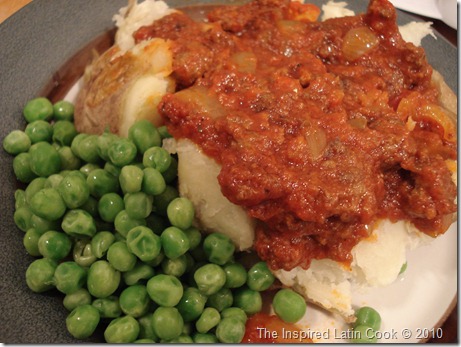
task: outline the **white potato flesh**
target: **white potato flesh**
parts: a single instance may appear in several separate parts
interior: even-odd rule
[[[196,215],[199,225],[204,231],[213,232],[219,232],[228,235],[236,245],[239,250],[246,250],[252,247],[254,239],[254,222],[247,214],[243,208],[230,202],[228,199],[223,196],[217,177],[220,171],[220,165],[216,163],[213,159],[205,155],[199,147],[189,140],[182,139],[177,141],[176,148],[178,156],[178,168],[179,190],[181,195],[190,199],[195,207]]]
[[[124,51],[128,50],[135,46],[135,42],[132,34],[142,26],[148,25],[161,18],[175,11],[174,9],[169,8],[167,4],[163,1],[150,0],[146,0],[140,3],[134,0],[130,0],[128,6],[121,8],[118,14],[114,15],[113,19],[118,29],[115,38],[115,43]]]
[[[162,97],[169,89],[169,87],[173,82],[163,77],[156,75],[147,75],[139,78],[126,93],[124,100],[120,130],[120,135],[127,137],[130,126],[138,120],[143,119],[148,119],[156,126],[160,126],[162,122],[162,119],[158,112],[157,107]]]

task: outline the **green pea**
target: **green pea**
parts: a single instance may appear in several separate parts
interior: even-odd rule
[[[96,198],[101,198],[105,194],[115,192],[117,192],[119,188],[119,183],[117,178],[108,172],[103,169],[98,168],[94,170],[89,173],[87,179],[87,183],[89,187],[91,195],[92,195]]]
[[[129,193],[133,193],[141,191],[142,183],[144,174],[142,169],[134,165],[129,165],[122,167],[119,177],[120,186],[124,194]]]
[[[25,132],[30,139],[31,143],[37,143],[43,141],[47,142],[51,142],[53,134],[53,126],[49,122],[42,120],[38,120],[28,124],[25,129]]]
[[[355,315],[356,316],[356,320],[354,326],[360,326],[358,325],[368,326],[372,328],[372,329],[376,331],[380,329],[381,325],[381,318],[379,313],[374,309],[370,307],[366,306],[362,307],[358,310],[357,311]]]
[[[152,316],[152,323],[154,330],[155,334],[161,339],[170,340],[176,338],[181,335],[184,326],[184,322],[182,316],[176,308],[172,307],[158,307],[154,312]]]
[[[96,227],[95,222],[92,216],[87,212],[81,209],[73,209],[75,210],[70,210],[64,215],[63,220],[61,226],[64,231],[69,235],[77,238],[88,237],[92,237],[96,232]]]
[[[117,166],[116,166],[110,162],[106,162],[104,165],[104,170],[105,170],[111,174],[118,179],[119,179],[120,174],[121,172],[121,168]]]
[[[30,200],[30,207],[33,213],[43,218],[48,220],[53,221],[57,220],[63,216],[66,211],[66,207],[65,203],[56,189],[52,188],[44,188],[36,193]]]
[[[118,297],[113,295],[107,296],[109,297],[95,299],[92,303],[92,306],[96,308],[99,311],[101,318],[117,318],[121,316],[122,312],[119,301]]]
[[[117,232],[121,235],[126,238],[127,235],[129,231],[135,227],[140,226],[145,226],[146,224],[146,220],[144,219],[135,219],[130,217],[126,211],[127,210],[121,210],[117,215],[114,221],[114,225]]]
[[[39,191],[44,188],[44,186],[46,182],[46,178],[42,177],[38,177],[34,179],[27,185],[27,186],[25,190],[26,202],[30,205],[31,200],[34,195]]]
[[[178,304],[181,299],[183,295],[183,288],[182,284],[179,279],[174,276],[162,274],[158,274],[151,278],[147,283],[147,291],[152,300],[159,305],[165,307],[172,307]]]
[[[228,288],[221,288],[219,291],[209,296],[207,303],[207,306],[212,307],[216,309],[220,312],[227,308],[231,307],[233,303],[233,296],[232,291]]]
[[[161,138],[159,133],[155,127],[150,121],[146,120],[138,120],[129,128],[128,136],[135,144],[139,153],[144,153],[148,148],[161,145]]]
[[[128,249],[142,261],[147,262],[151,261],[159,255],[161,250],[161,243],[159,235],[154,234],[152,230],[144,226],[138,226],[131,229],[128,233],[126,238],[126,242]]]
[[[194,343],[197,344],[216,344],[219,342],[217,338],[214,334],[210,333],[194,333],[192,337]]]
[[[187,266],[187,259],[185,254],[178,257],[179,258],[172,259],[166,258],[162,260],[161,267],[162,269],[164,274],[171,275],[176,277],[180,277],[186,272]]]
[[[71,311],[77,307],[82,305],[91,304],[92,298],[89,292],[85,288],[81,288],[76,291],[69,294],[66,294],[63,300],[63,304],[65,308],[69,311]]]
[[[123,272],[132,270],[136,264],[136,256],[132,253],[131,253],[126,244],[126,242],[120,241],[115,241],[109,248],[107,252],[107,259],[112,266],[116,269]]]
[[[375,330],[369,326],[365,325],[357,325],[354,329],[353,333],[353,337],[351,340],[352,343],[365,343],[369,344],[373,343],[377,343],[377,338]]]
[[[82,134],[77,134],[74,138],[71,144],[71,147],[75,154],[79,157],[84,161],[88,163],[94,163],[92,164],[98,163],[101,159],[98,154],[97,145],[98,135],[87,135],[83,137],[78,137]]]
[[[75,242],[72,255],[73,255],[73,260],[78,264],[83,267],[88,267],[92,265],[97,259],[93,253],[91,247],[91,241],[88,239],[82,239]]]
[[[105,341],[108,343],[129,343],[133,342],[137,339],[140,329],[138,321],[134,318],[130,316],[124,316],[119,318],[113,319],[104,332]]]
[[[161,239],[162,247],[166,256],[171,259],[174,259],[184,254],[188,251],[190,245],[189,240],[186,234],[180,229],[176,227],[169,227],[163,231],[160,237]]]
[[[304,315],[306,311],[307,306],[305,301],[303,297],[299,294],[290,289],[286,288],[278,291],[275,295],[273,299],[273,307],[275,312],[279,318],[286,322],[291,323],[295,323],[301,319]]]
[[[188,323],[184,323],[183,330],[180,336],[190,336],[192,333],[194,329],[193,324],[189,322]]]
[[[112,232],[106,231],[100,231],[95,234],[91,240],[91,245],[92,253],[98,258],[102,258],[106,253],[110,246],[114,243],[115,239],[115,237]]]
[[[97,298],[104,298],[109,296],[113,294],[117,289],[120,283],[120,272],[115,269],[110,263],[104,260],[98,260],[91,265],[88,272],[87,282],[87,286],[90,294]]]
[[[133,343],[138,344],[150,344],[155,343],[155,341],[151,339],[147,339],[148,338],[144,339],[138,339],[133,342]]]
[[[107,259],[112,266],[116,269],[123,272],[128,271],[133,269],[136,264],[136,256],[132,253],[130,251],[127,246],[126,242],[120,241],[115,241],[109,248],[107,252]]]
[[[25,232],[31,228],[31,220],[33,213],[29,207],[28,206],[24,206],[15,210],[13,217],[15,223],[17,227],[21,230]]]
[[[152,314],[147,314],[137,319],[140,327],[140,330],[138,338],[143,339],[148,339],[152,341],[158,341],[158,336],[156,335],[152,325]]]
[[[148,280],[154,276],[155,275],[155,271],[153,267],[145,263],[139,262],[138,262],[132,270],[127,271],[122,274],[123,279],[126,285],[130,285],[129,286],[140,283],[143,280]]]
[[[407,269],[408,265],[408,264],[406,261],[401,267],[400,272],[399,270],[399,275],[403,274]]]
[[[13,171],[17,179],[21,182],[25,183],[29,183],[38,176],[31,170],[30,165],[30,153],[21,153],[16,155],[13,161]]]
[[[256,291],[243,287],[239,289],[234,293],[234,300],[233,305],[240,308],[248,315],[254,314],[261,311],[262,307],[262,298],[260,292]]]
[[[245,332],[245,325],[242,321],[235,317],[228,317],[222,319],[219,323],[216,329],[216,336],[221,343],[231,343],[235,344],[241,342],[244,336]]]
[[[173,184],[176,179],[177,179],[178,173],[178,160],[173,157],[171,157],[171,162],[169,166],[162,174],[166,183],[169,184]]]
[[[119,297],[120,306],[123,312],[127,315],[137,318],[142,316],[146,314],[150,306],[150,299],[145,286],[140,284],[136,284],[128,287],[123,290]]]
[[[14,130],[4,137],[3,143],[3,147],[6,152],[12,155],[18,155],[16,154],[27,152],[31,146],[31,140],[27,134],[23,131],[19,130]]]
[[[188,238],[189,239],[190,247],[189,249],[192,250],[199,246],[200,245],[202,240],[202,236],[201,231],[194,227],[190,227],[185,230],[184,231]]]
[[[156,213],[157,212],[159,215],[167,217],[167,210],[169,203],[179,196],[179,192],[178,191],[175,187],[167,185],[164,191],[160,194],[155,196],[155,198],[153,202],[153,207]]]
[[[168,131],[167,127],[165,126],[161,126],[157,128],[157,129],[162,139],[168,138],[172,138],[172,136]]]
[[[44,186],[44,188],[51,188],[58,189],[58,187],[61,182],[64,178],[61,174],[53,174],[46,178],[46,180]]]
[[[122,197],[116,193],[108,193],[103,195],[100,199],[98,203],[98,211],[100,216],[103,221],[110,222],[114,222],[117,215],[120,211],[124,210],[125,206]]]
[[[268,289],[274,282],[275,278],[269,269],[266,263],[261,261],[255,264],[249,269],[248,274],[247,284],[250,289],[258,291],[264,291]]]
[[[118,136],[109,132],[110,131],[105,131],[104,133],[97,137],[97,152],[100,158],[101,157],[104,161],[109,161],[108,149],[114,140],[118,139]]]
[[[54,275],[54,280],[56,288],[61,292],[65,294],[70,294],[80,289],[86,282],[86,270],[73,261],[68,261],[59,264],[56,269]]]
[[[51,175],[47,178],[45,183],[44,188],[53,188],[57,189],[64,177],[60,174],[54,174],[52,175]]]
[[[80,207],[89,199],[90,191],[86,181],[78,171],[73,171],[65,176],[60,183],[57,189],[65,203],[68,209],[75,209]]]
[[[84,339],[92,335],[96,329],[99,323],[100,319],[99,311],[91,305],[87,304],[76,307],[66,318],[66,324],[67,328],[71,335],[78,339]]]
[[[224,285],[226,280],[226,276],[224,270],[219,266],[215,264],[205,264],[197,269],[194,274],[194,279],[197,284],[199,290],[206,295],[211,295],[218,292]]]
[[[166,183],[161,173],[157,170],[153,168],[146,168],[143,170],[142,191],[150,195],[158,195],[165,191],[166,187]]]
[[[151,196],[149,196],[143,192],[137,192],[135,193],[129,193],[124,196],[124,202],[125,210],[131,218],[138,219],[142,219],[148,217],[152,211],[152,202],[153,200]]]
[[[38,293],[48,291],[54,287],[54,272],[57,266],[57,264],[55,260],[48,258],[43,258],[35,260],[31,263],[27,269],[25,274],[27,286],[33,291]]]
[[[223,265],[232,259],[235,249],[235,247],[231,239],[227,236],[223,234],[217,233],[211,233],[205,237],[203,244],[203,248],[207,257],[207,259],[211,262],[219,265]]]
[[[221,319],[221,317],[219,311],[214,308],[210,307],[206,307],[208,308],[205,308],[201,315],[198,319],[195,324],[196,328],[199,333],[206,333],[216,326],[217,326]]]
[[[225,288],[238,288],[244,285],[247,280],[248,274],[246,270],[242,264],[238,263],[228,263],[223,266],[223,268],[226,274],[226,279]]]
[[[207,297],[203,294],[195,287],[187,287],[184,291],[183,295],[176,307],[179,311],[185,322],[191,322],[198,318],[204,310],[207,299]]]
[[[51,175],[60,171],[61,167],[61,160],[59,155],[56,149],[50,144],[46,142],[39,142],[32,145],[29,150],[30,158],[30,167],[32,171],[39,176],[43,177],[47,177]]]
[[[53,127],[53,131],[52,140],[62,146],[70,146],[73,140],[78,133],[73,123],[69,121],[65,120],[61,120],[54,123]]]
[[[231,317],[235,317],[240,320],[245,324],[248,318],[246,313],[241,308],[235,307],[228,307],[221,311],[221,316],[222,318]]]
[[[129,164],[133,162],[136,156],[137,152],[136,146],[131,140],[124,138],[118,138],[111,143],[108,149],[108,155],[111,162],[115,165],[121,167]]]
[[[42,234],[47,231],[52,230],[56,230],[60,229],[60,222],[59,220],[55,221],[50,221],[40,217],[36,215],[32,215],[30,222],[32,228],[36,229],[36,231]]]
[[[24,206],[27,206],[28,204],[26,199],[26,195],[24,190],[22,189],[16,189],[14,194],[15,202],[15,209],[18,209]]]
[[[190,336],[183,333],[179,336],[170,340],[162,340],[161,343],[178,344],[180,344],[193,343],[193,339]]]
[[[167,214],[168,218],[172,225],[184,230],[191,227],[195,214],[194,208],[192,202],[188,199],[183,197],[179,197],[170,202],[167,208]]]
[[[143,163],[145,167],[155,168],[161,173],[165,172],[171,164],[172,158],[168,152],[161,147],[155,146],[146,150],[143,155]]]
[[[71,102],[64,100],[60,100],[53,105],[53,113],[54,119],[59,121],[60,120],[73,121],[74,115],[74,106]]]
[[[76,135],[73,140],[70,147],[73,152],[77,157],[81,158],[79,152],[80,144],[83,140],[89,136],[89,134],[81,133],[80,133]]]
[[[47,231],[40,237],[38,243],[38,247],[40,254],[44,257],[53,259],[57,261],[62,259],[66,257],[70,252],[72,247],[72,243],[69,237],[65,234],[61,232],[53,231]]]
[[[24,236],[23,240],[23,244],[27,252],[32,256],[37,257],[41,255],[39,250],[38,247],[38,241],[40,237],[44,234],[38,231],[34,228],[29,228],[31,229],[28,229]]]
[[[41,97],[37,97],[27,102],[23,110],[23,114],[27,122],[30,123],[37,120],[51,120],[53,115],[53,106],[51,102],[47,98]]]
[[[87,178],[91,172],[95,171],[93,170],[101,169],[101,168],[98,164],[92,163],[86,163],[85,165],[81,166],[79,170],[84,176],[84,178]]]

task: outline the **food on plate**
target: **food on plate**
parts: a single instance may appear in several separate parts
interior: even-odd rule
[[[162,139],[157,129],[144,119],[136,121],[128,130],[130,139],[106,132],[98,136],[76,132],[72,120],[72,105],[67,102],[49,103],[53,112],[41,112],[42,97],[30,101],[30,122],[25,129],[37,122],[46,122],[51,128],[51,132],[45,131],[46,137],[30,147],[37,133],[14,130],[4,140],[4,149],[14,155],[13,168],[16,175],[26,185],[15,192],[15,223],[24,233],[24,248],[34,259],[26,270],[25,281],[30,290],[39,293],[55,290],[62,294],[64,306],[69,312],[65,322],[68,333],[77,339],[87,339],[103,333],[105,341],[111,343],[145,342],[198,343],[213,342],[240,343],[245,335],[248,316],[262,311],[262,292],[273,286],[274,278],[264,262],[258,262],[247,269],[236,260],[235,244],[228,236],[218,233],[203,234],[192,225],[195,213],[193,205],[186,197],[180,197],[176,188],[177,170],[174,158],[165,150],[158,146]],[[60,122],[64,122],[71,127],[63,139]],[[132,148],[139,156],[132,157]]]
[[[132,31],[131,51],[155,41],[169,46],[170,61],[163,77],[172,81],[157,106],[155,122],[164,122],[175,139],[165,139],[163,147],[178,155],[179,192],[194,202],[197,225],[206,230],[226,233],[241,250],[253,247],[283,284],[294,288],[310,300],[353,321],[355,312],[350,302],[355,286],[381,286],[394,282],[406,260],[406,251],[443,234],[455,219],[456,205],[456,97],[426,61],[423,49],[403,39],[396,22],[396,10],[386,0],[372,0],[365,14],[354,15],[341,3],[328,3],[324,8],[325,21],[316,21],[320,11],[312,5],[276,0],[252,2],[246,5],[217,8],[208,13],[206,22],[195,22],[180,11],[166,13],[151,24],[142,23],[122,32]],[[82,131],[101,131],[106,125],[117,126],[100,113],[96,119],[90,105],[85,111],[86,96],[95,85],[90,81],[98,76],[90,66],[89,76],[77,103],[76,118],[89,119],[93,126],[76,125]],[[143,16],[139,4],[130,3],[128,10],[122,10],[122,19],[133,24]],[[92,64],[104,71],[114,71],[106,53]],[[427,27],[417,25],[421,34],[415,41],[427,34]],[[122,104],[127,93],[114,99]],[[100,96],[113,97],[110,89]],[[130,18],[130,11],[136,12],[136,18]]]
[[[3,141],[4,150],[15,156],[12,170],[27,187],[16,191],[14,221],[25,232],[24,247],[35,258],[26,272],[26,282],[32,291],[41,292],[55,288],[65,294],[64,305],[70,312],[65,324],[72,337],[87,338],[102,324],[106,342],[263,342],[253,332],[262,326],[282,330],[299,320],[306,312],[305,298],[354,322],[355,342],[377,342],[374,335],[365,340],[360,333],[380,329],[380,315],[368,306],[356,311],[351,300],[358,286],[383,286],[393,282],[406,266],[406,251],[443,234],[454,220],[456,209],[456,97],[426,61],[423,49],[405,41],[395,22],[395,9],[385,0],[371,0],[366,14],[353,15],[341,5],[327,4],[346,16],[317,21],[321,11],[315,6],[286,0],[259,0],[240,6],[217,7],[210,11],[205,22],[194,21],[181,11],[168,8],[164,2],[148,0],[140,4],[132,1],[113,18],[118,26],[114,46],[93,61],[85,70],[75,108],[64,100],[53,105],[47,98],[36,98],[26,105],[23,113],[28,125],[24,131],[12,131]],[[247,268],[234,260],[242,250],[255,250],[259,260]],[[263,291],[278,288],[271,305],[276,317],[263,314]]]

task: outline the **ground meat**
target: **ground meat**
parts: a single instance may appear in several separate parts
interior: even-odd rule
[[[165,96],[158,108],[174,137],[187,137],[198,144],[223,166],[218,178],[224,195],[231,201],[243,207],[258,221],[255,250],[273,268],[291,269],[297,266],[308,267],[312,259],[329,258],[350,263],[352,247],[369,234],[377,219],[408,220],[430,235],[444,233],[451,214],[456,211],[456,188],[444,160],[457,158],[455,140],[447,138],[437,122],[429,121],[423,111],[437,103],[437,91],[430,83],[432,70],[426,60],[423,50],[403,41],[398,31],[395,10],[387,0],[372,0],[366,14],[320,22],[298,18],[306,5],[292,4],[287,0],[258,0],[245,5],[225,7],[209,14],[209,23],[198,25],[178,15],[167,17],[149,29],[144,28],[142,38],[148,37],[147,32],[174,40],[174,76],[179,83],[178,93]],[[353,29],[366,33],[376,44],[357,48],[357,55],[344,53],[351,49],[345,37]],[[416,124],[412,129],[407,126],[410,119]],[[403,100],[411,106],[400,107]]]

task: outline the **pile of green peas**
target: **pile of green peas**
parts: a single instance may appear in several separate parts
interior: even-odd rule
[[[13,130],[3,140],[3,149],[14,156],[13,169],[17,179],[26,186],[16,190],[14,222],[24,233],[23,244],[28,253],[36,258],[27,269],[25,277],[29,289],[38,293],[55,289],[64,294],[63,305],[70,312],[66,320],[68,332],[77,339],[87,339],[98,329],[104,329],[104,338],[109,343],[154,342],[238,343],[243,339],[247,317],[262,309],[262,292],[272,286],[274,278],[265,262],[259,261],[248,269],[234,260],[235,246],[227,236],[217,233],[205,235],[192,225],[195,215],[193,204],[179,194],[177,187],[177,159],[161,147],[162,140],[170,136],[165,127],[156,128],[146,120],[137,121],[129,130],[128,138],[123,138],[107,131],[100,135],[77,133],[73,121],[74,106],[64,100],[53,104],[48,99],[40,97],[27,102],[23,111],[27,125],[25,130]],[[288,289],[279,292],[273,303],[276,313],[284,320],[292,322],[299,320],[306,310],[306,304],[300,295]]]

